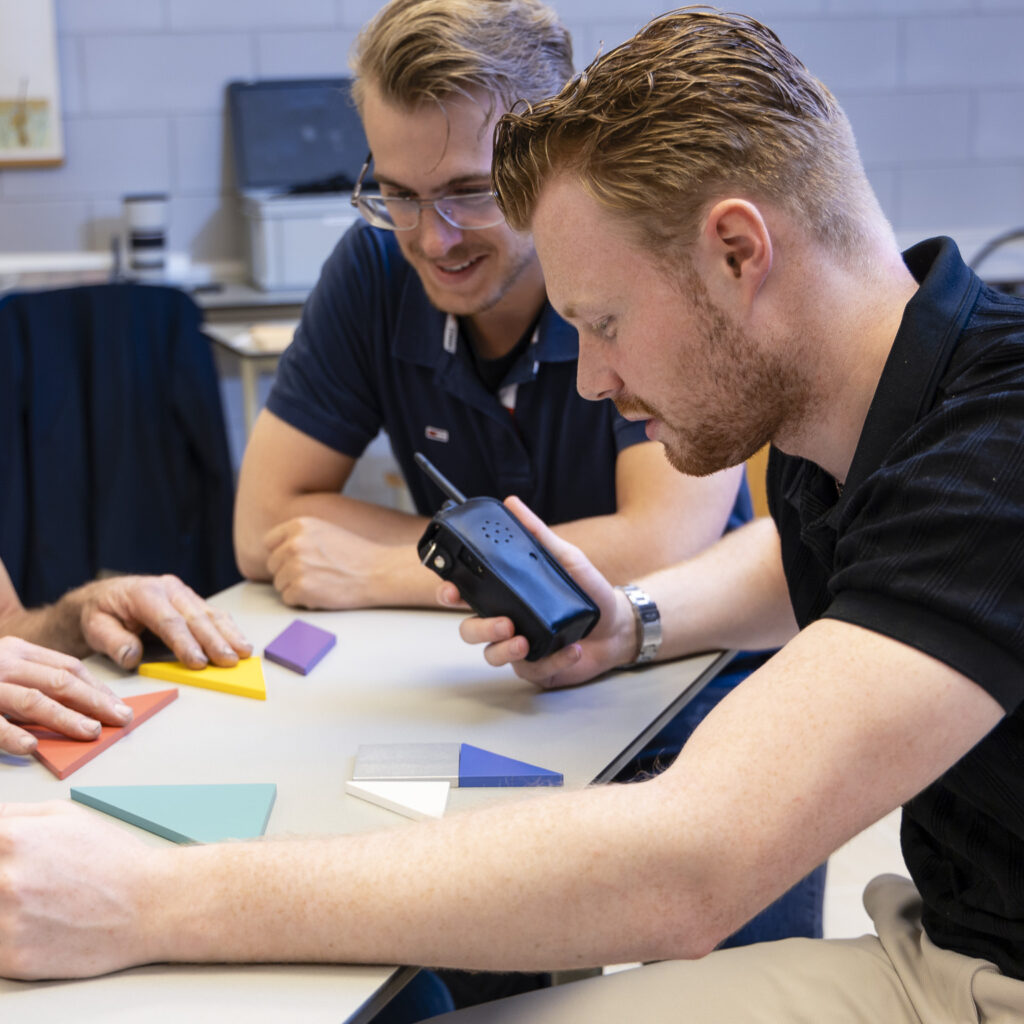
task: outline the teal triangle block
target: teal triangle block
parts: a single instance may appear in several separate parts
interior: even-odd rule
[[[71,787],[71,799],[177,843],[207,843],[230,839],[247,839],[263,835],[276,795],[276,784],[212,784],[208,785],[155,785]]]
[[[459,767],[459,787],[544,786],[563,785],[563,775],[556,772],[463,743],[460,750]]]

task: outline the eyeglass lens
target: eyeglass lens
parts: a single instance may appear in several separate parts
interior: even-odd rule
[[[420,200],[401,197],[361,196],[359,204],[370,220],[384,222],[377,226],[392,226],[401,230],[411,229],[418,226],[422,205],[433,205],[437,212],[452,226],[465,229],[472,229],[493,226],[501,222],[502,218],[493,196],[489,192],[463,196],[447,196],[432,200]]]

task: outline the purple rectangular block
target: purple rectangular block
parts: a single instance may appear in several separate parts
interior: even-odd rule
[[[337,642],[334,634],[299,620],[295,620],[264,648],[264,655],[267,659],[306,676]]]

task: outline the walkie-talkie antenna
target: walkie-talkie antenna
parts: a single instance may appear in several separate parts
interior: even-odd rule
[[[432,481],[443,491],[445,495],[457,504],[463,504],[467,500],[465,495],[460,491],[420,452],[414,452],[414,458],[417,464]]]

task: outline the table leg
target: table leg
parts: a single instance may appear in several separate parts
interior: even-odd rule
[[[242,358],[240,362],[240,377],[242,389],[243,411],[246,439],[250,436],[257,413],[259,373],[254,360]]]

